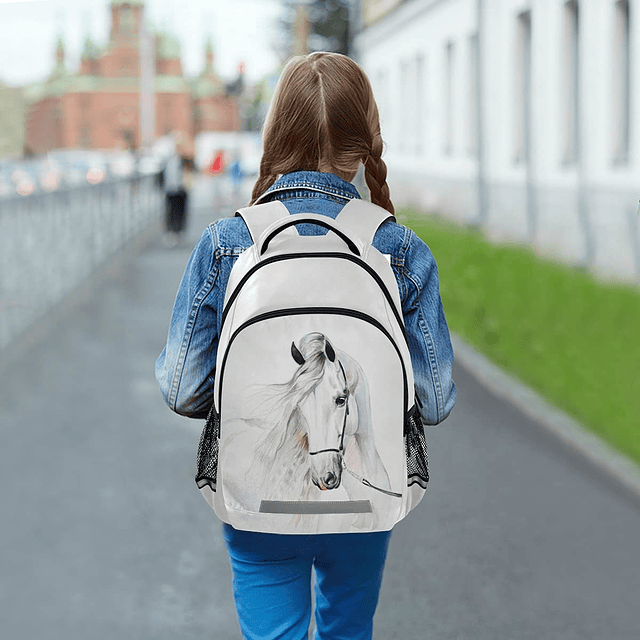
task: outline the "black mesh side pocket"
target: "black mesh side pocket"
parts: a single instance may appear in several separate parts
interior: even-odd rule
[[[220,428],[220,417],[212,404],[200,438],[197,456],[197,473],[195,478],[198,488],[202,488],[207,485],[214,491],[216,490],[216,480],[218,461],[219,438]]]
[[[429,478],[427,445],[423,426],[417,406],[415,404],[408,412],[405,418],[405,447],[407,467],[407,486],[417,483],[422,487],[426,489]]]

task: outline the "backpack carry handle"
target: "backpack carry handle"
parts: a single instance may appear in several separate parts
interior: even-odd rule
[[[323,215],[315,214],[293,214],[287,218],[278,222],[266,229],[257,244],[258,253],[261,257],[266,251],[272,239],[285,229],[297,224],[308,223],[323,227],[333,232],[343,240],[352,253],[359,257],[363,254],[355,242],[337,225],[333,219]]]

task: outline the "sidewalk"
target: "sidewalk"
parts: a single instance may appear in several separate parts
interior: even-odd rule
[[[154,378],[154,362],[163,347],[175,293],[192,247],[215,214],[210,204],[211,187],[204,182],[194,194],[188,236],[183,246],[167,250],[156,236],[142,252],[114,264],[99,288],[70,307],[67,316],[23,355],[0,387],[0,423],[4,438],[0,462],[0,481],[3,487],[3,525],[0,529],[1,601],[0,636],[4,638],[179,640],[240,640],[232,599],[230,570],[217,519],[200,495],[193,480],[198,439],[203,422],[176,416],[164,405]],[[640,507],[617,484],[512,405],[491,392],[457,362],[454,375],[458,388],[458,403],[445,424],[427,431],[432,480],[422,504],[394,529],[374,633],[375,640],[586,640],[636,640],[640,635],[640,560]]]

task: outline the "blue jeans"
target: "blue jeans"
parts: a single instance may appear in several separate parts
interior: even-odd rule
[[[315,567],[315,593],[316,603],[314,640],[371,640],[373,624],[391,532],[296,535],[267,534],[237,530],[224,523],[223,532],[232,567],[234,597],[240,625],[245,640],[307,640],[311,615],[311,569]]]

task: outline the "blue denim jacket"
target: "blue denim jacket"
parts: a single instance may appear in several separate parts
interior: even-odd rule
[[[165,347],[155,363],[155,374],[166,403],[175,413],[194,418],[205,418],[212,403],[218,341],[225,291],[230,272],[238,256],[253,243],[241,217],[219,219],[206,228],[190,257],[177,293]],[[436,262],[428,247],[412,230],[388,220],[377,231],[372,244],[379,250],[391,256],[391,264],[399,289],[413,367],[417,394],[422,404],[421,413],[425,424],[435,425],[447,417],[455,403],[455,384],[452,379],[453,351],[440,297]],[[332,173],[299,171],[281,176],[260,198],[260,203],[279,198],[291,213],[319,213],[335,218],[349,199],[360,197],[355,187]],[[312,225],[298,225],[302,234],[326,233],[325,229]]]

